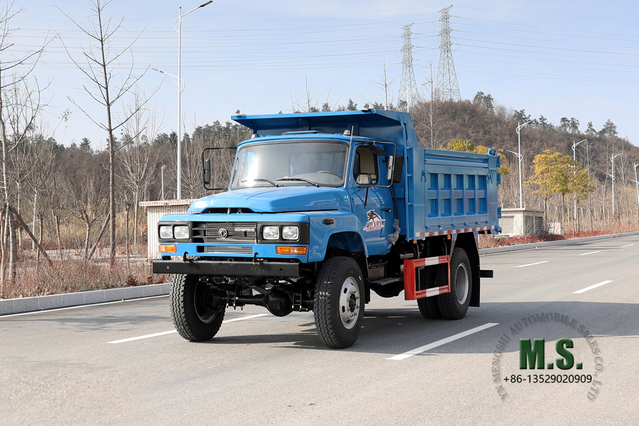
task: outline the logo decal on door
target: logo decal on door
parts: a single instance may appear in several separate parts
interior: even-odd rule
[[[367,232],[375,231],[383,229],[385,220],[380,217],[374,210],[368,210],[367,215],[368,219],[365,227],[363,230]]]

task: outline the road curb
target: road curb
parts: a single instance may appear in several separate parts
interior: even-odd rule
[[[169,293],[171,284],[169,283],[117,288],[51,295],[21,298],[0,300],[0,315],[6,315],[45,310],[101,303],[123,300],[165,295]]]
[[[564,240],[550,241],[534,243],[524,244],[491,248],[481,249],[479,251],[480,255],[486,255],[507,252],[538,249],[554,246],[571,245],[576,245],[593,241],[617,238],[622,237],[639,235],[639,230],[638,232],[634,232],[615,234],[609,234],[590,237],[573,238]]]

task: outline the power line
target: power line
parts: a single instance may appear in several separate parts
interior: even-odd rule
[[[561,32],[569,34],[572,33],[577,34],[571,37],[587,37],[599,40],[605,39],[606,36],[619,37],[623,37],[633,39],[639,38],[639,36],[630,34],[612,33],[577,30],[529,25],[510,22],[504,22],[454,16],[454,18],[472,21],[485,22],[510,26],[515,26],[518,33],[526,32],[530,33],[539,34],[539,30],[543,30],[543,33],[549,35],[548,30]],[[493,28],[504,29],[496,27],[467,24],[465,25],[495,29]],[[531,30],[522,30],[522,27],[535,29],[535,31]],[[567,35],[565,34],[553,34],[556,35]],[[615,38],[614,38],[610,40],[620,40]],[[510,28],[505,30],[510,31]]]

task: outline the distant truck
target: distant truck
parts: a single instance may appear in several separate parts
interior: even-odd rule
[[[347,348],[356,341],[372,291],[385,298],[404,294],[405,300],[416,300],[421,314],[427,318],[461,319],[470,307],[480,305],[480,277],[492,277],[492,271],[481,271],[477,242],[478,234],[500,233],[498,222],[499,157],[494,149],[485,154],[419,148],[409,113],[379,110],[343,112],[238,116],[232,118],[253,130],[253,138],[238,144],[228,191],[194,201],[186,214],[163,215],[158,226],[161,260],[153,261],[153,273],[174,274],[170,296],[171,316],[179,335],[190,341],[208,341],[220,330],[226,308],[259,304],[278,317],[297,311],[312,311],[320,338],[331,348]],[[204,186],[211,190],[211,160],[203,152]]]

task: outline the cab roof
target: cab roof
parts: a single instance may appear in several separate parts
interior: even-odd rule
[[[363,110],[361,111],[347,111],[316,113],[283,114],[261,115],[237,115],[232,117],[233,120],[253,130],[254,134],[261,137],[281,135],[288,132],[315,132],[327,134],[338,134],[343,135],[345,131],[351,131],[353,136],[359,136],[396,143],[400,147],[405,145],[417,147],[417,143],[410,114],[404,112],[381,110]]]

